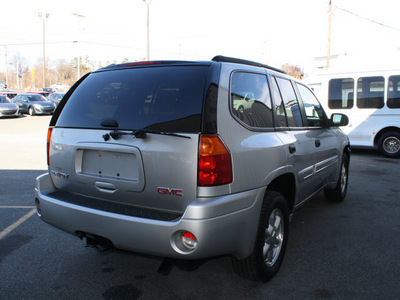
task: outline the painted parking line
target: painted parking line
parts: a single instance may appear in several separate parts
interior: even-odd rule
[[[36,213],[36,208],[35,208],[32,206],[0,206],[0,208],[32,208],[29,212],[15,222],[11,225],[2,231],[0,233],[0,240],[2,239],[15,229],[20,225],[30,218],[30,217]]]

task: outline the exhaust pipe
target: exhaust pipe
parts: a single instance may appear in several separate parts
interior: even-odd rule
[[[97,249],[99,252],[103,253],[109,250],[111,250],[115,249],[114,245],[113,244],[109,239],[96,235],[88,233],[81,232],[77,232],[78,237],[80,237],[84,244],[84,247],[88,247]]]

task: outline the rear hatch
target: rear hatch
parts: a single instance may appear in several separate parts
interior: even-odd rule
[[[209,64],[169,64],[114,68],[102,70],[92,73],[79,85],[68,99],[63,100],[51,123],[54,127],[52,132],[49,153],[49,170],[59,198],[78,204],[94,208],[106,205],[114,206],[113,210],[148,209],[155,212],[164,212],[178,215],[183,213],[187,205],[196,198],[197,182],[198,138],[201,128],[203,104],[209,70]],[[121,205],[115,209],[115,204]]]

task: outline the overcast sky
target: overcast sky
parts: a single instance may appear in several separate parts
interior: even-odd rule
[[[253,60],[279,67],[284,63],[296,64],[307,69],[315,65],[314,57],[325,56],[327,49],[329,0],[242,0],[152,0],[150,4],[150,59],[166,59],[209,60],[214,56],[219,54]],[[75,56],[88,56],[90,60],[115,61],[120,62],[124,57],[132,61],[143,60],[146,56],[146,4],[141,0],[102,0],[36,1],[9,0],[1,6],[3,11],[0,21],[0,45],[7,45],[9,63],[16,54],[26,58],[26,64],[31,67],[42,57],[42,22],[38,16],[38,11],[48,13],[49,17],[46,21],[46,57],[51,61],[62,59],[69,61]],[[347,54],[353,62],[364,64],[400,66],[400,19],[398,15],[400,8],[400,0],[333,0],[332,33],[332,54]],[[0,47],[0,72],[5,70],[5,47]]]

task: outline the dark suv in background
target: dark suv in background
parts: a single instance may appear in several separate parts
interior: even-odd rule
[[[208,62],[167,61],[142,62],[109,66],[86,75],[73,86],[60,103],[51,121],[48,133],[48,173],[37,178],[36,199],[37,213],[43,221],[85,240],[89,245],[99,245],[179,260],[195,261],[222,255],[231,255],[235,272],[244,277],[254,280],[267,281],[275,275],[283,260],[289,232],[289,216],[308,199],[323,189],[328,200],[342,201],[346,195],[350,153],[348,139],[338,127],[348,123],[346,115],[336,114],[328,118],[312,91],[301,82],[272,67],[253,62],[220,56]]]

